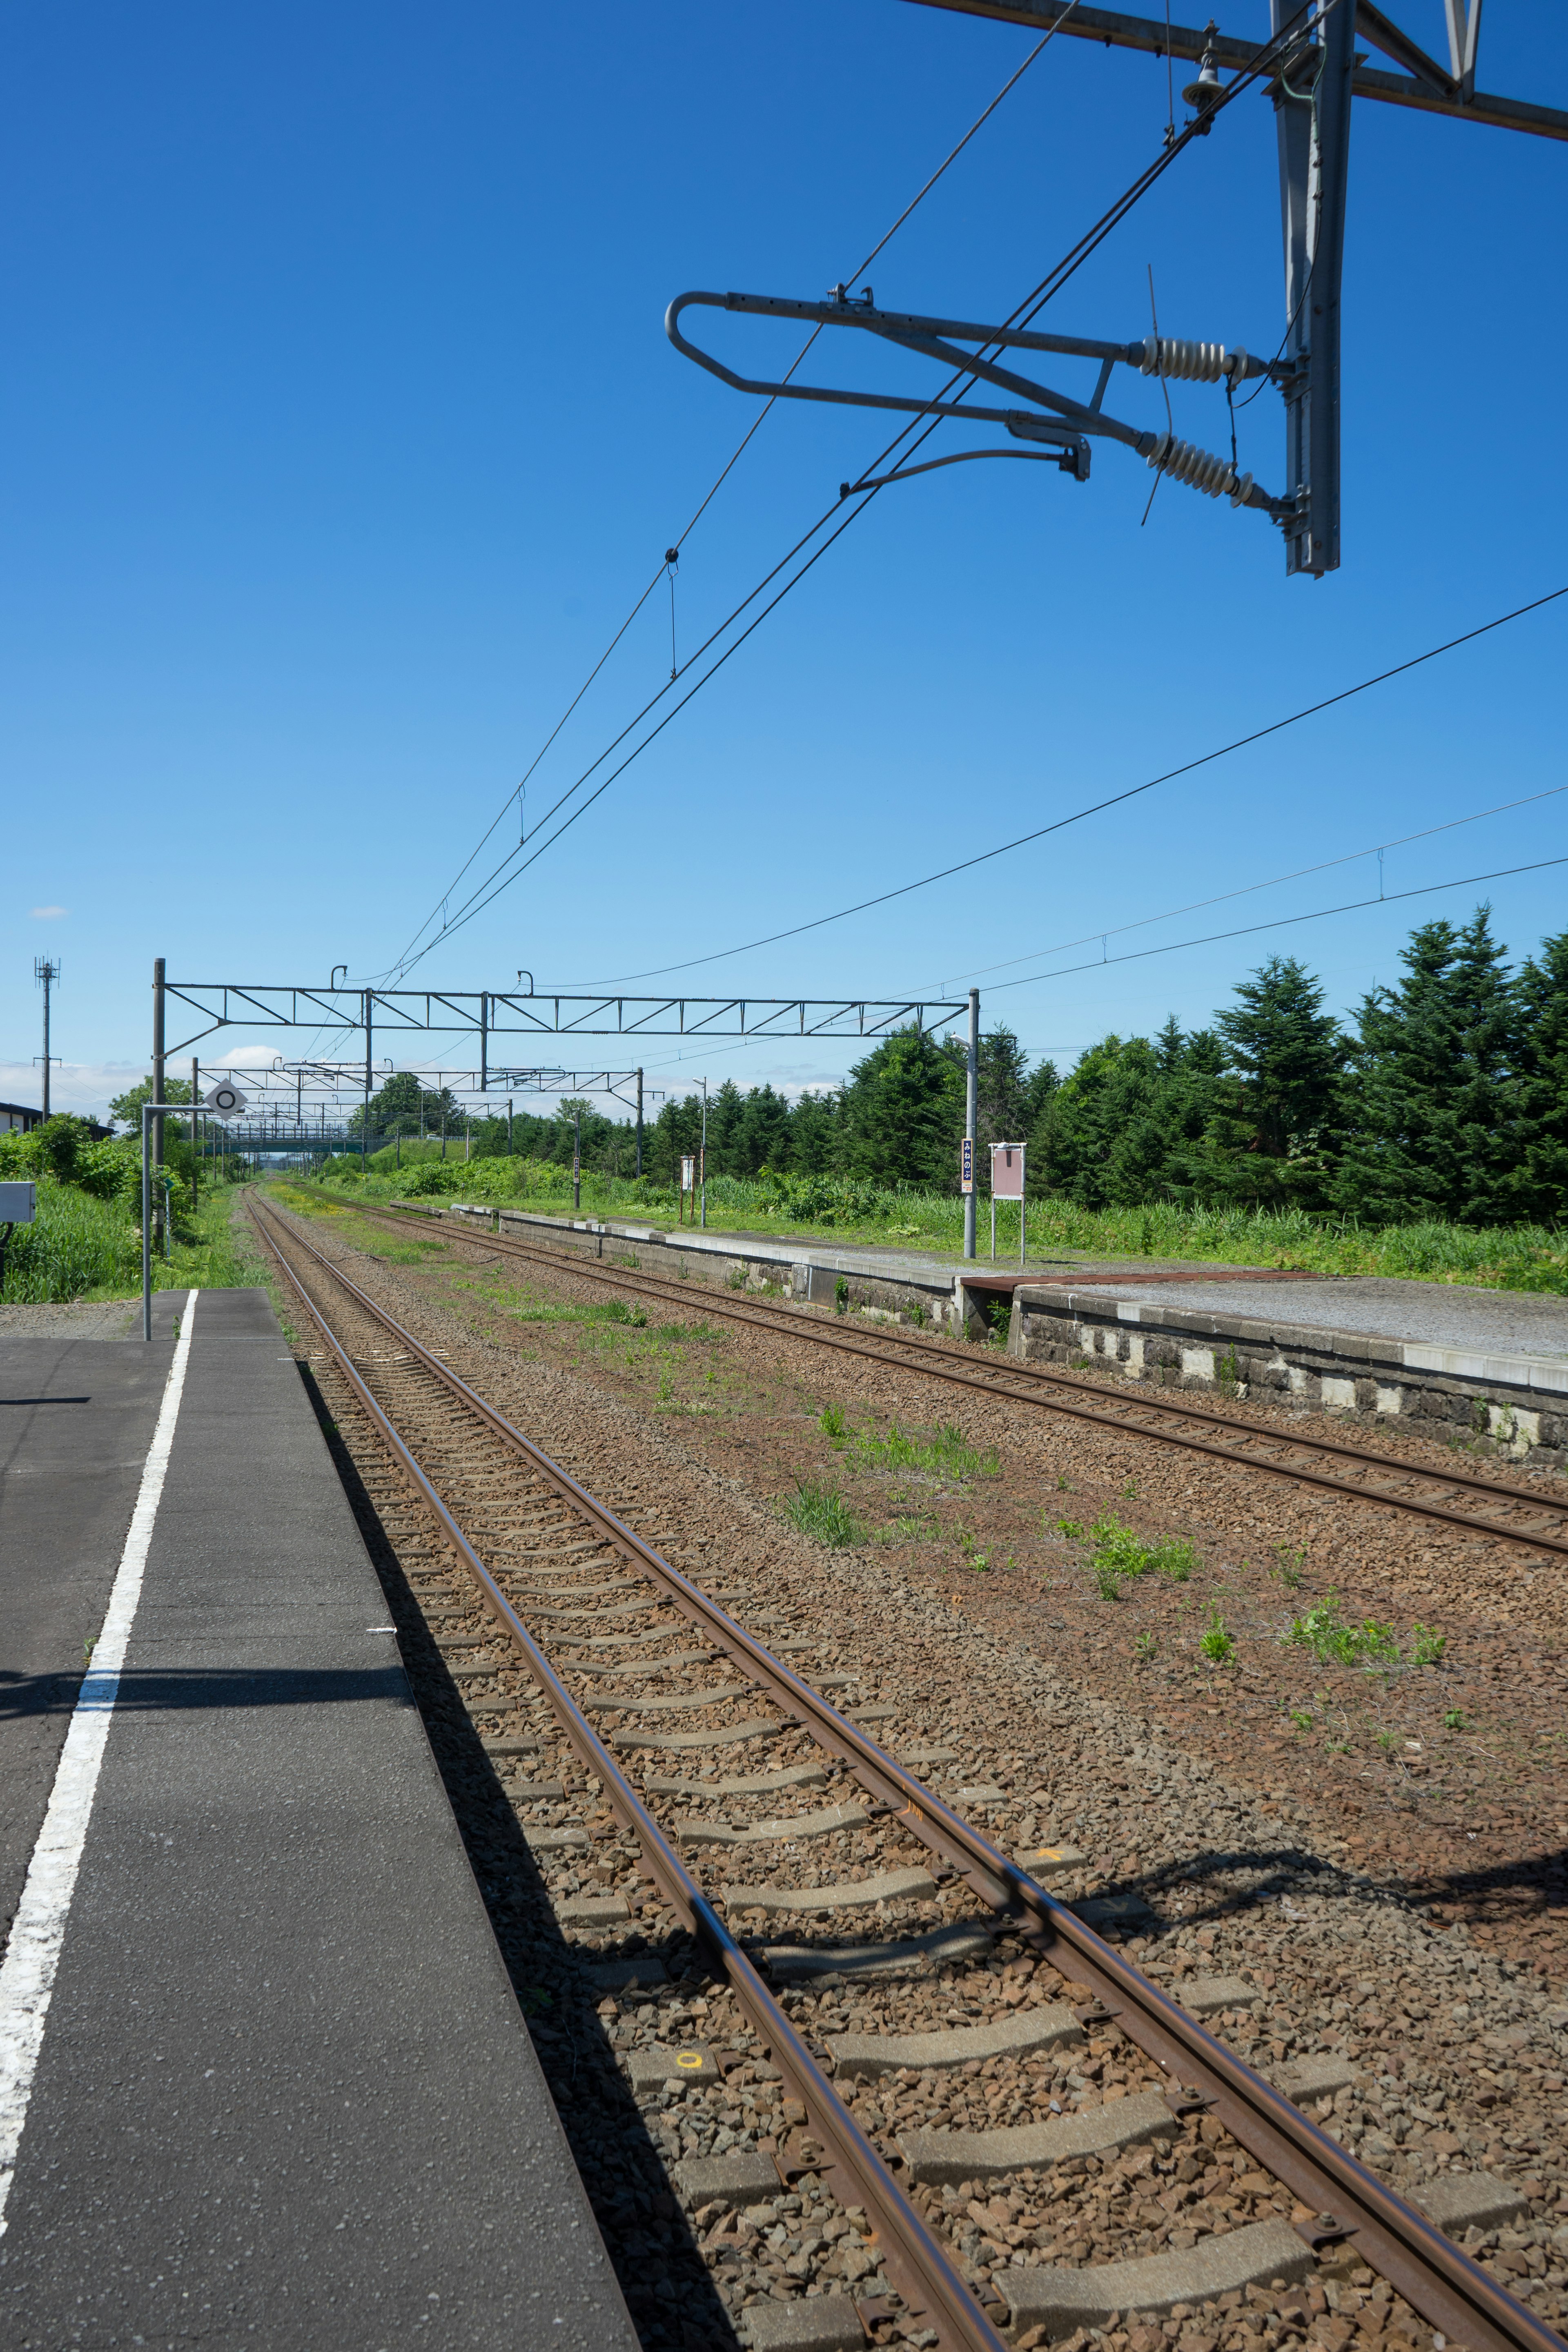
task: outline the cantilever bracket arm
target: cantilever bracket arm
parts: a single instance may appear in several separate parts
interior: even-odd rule
[[[950,340],[1096,359],[1106,368],[1120,362],[1146,374],[1213,382],[1266,376],[1283,382],[1290,371],[1279,363],[1215,345],[1151,337],[1125,343],[1038,333],[1033,331],[877,310],[869,299],[818,301],[693,289],[674,298],[666,312],[666,333],[678,351],[733,388],[760,397],[795,399],[1002,425],[1016,438],[1087,450],[1085,436],[1095,435],[1119,441],[1190,486],[1264,512],[1277,523],[1294,518],[1294,502],[1276,499],[1228,463],[1163,434],[1135,426],[958,348]],[[852,326],[979,376],[1059,414],[1048,418],[1031,409],[1010,409],[745,377],[692,341],[679,329],[681,314],[693,305],[830,326]],[[1066,468],[1087,479],[1087,464]]]
[[[760,397],[794,399],[882,409],[916,415],[956,417],[1009,426],[1022,412],[960,402],[952,403],[744,377],[686,338],[678,324],[682,310],[694,304],[728,310],[753,309],[808,318],[822,312],[825,324],[832,320],[832,306],[774,302],[772,298],[749,297],[690,290],[673,299],[666,313],[666,331],[676,350],[733,388]],[[1064,442],[1079,436],[1065,425],[1059,432]]]

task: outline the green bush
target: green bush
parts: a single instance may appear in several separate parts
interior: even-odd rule
[[[32,1226],[18,1226],[13,1231],[6,1256],[3,1297],[7,1302],[69,1301],[94,1290],[131,1289],[140,1278],[140,1234],[117,1205],[44,1178],[38,1180],[37,1219]]]

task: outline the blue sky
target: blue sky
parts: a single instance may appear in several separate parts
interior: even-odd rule
[[[296,5],[116,8],[16,6],[5,18],[0,268],[5,337],[0,730],[7,815],[0,980],[0,1094],[36,1099],[37,953],[59,957],[57,1098],[91,1108],[145,1065],[151,958],[195,979],[313,981],[384,972],[432,910],[751,422],[754,405],[680,360],[661,331],[665,302],[689,286],[816,296],[855,267],[1028,49],[1018,29],[896,0],[651,12]],[[1166,482],[1141,528],[1152,477],[1134,457],[1102,446],[1088,487],[1036,465],[963,465],[884,493],[684,713],[513,889],[417,968],[433,986],[591,983],[693,959],[833,910],[1135,783],[1568,581],[1554,394],[1567,358],[1558,282],[1568,148],[1358,101],[1345,289],[1345,566],[1325,583],[1289,582],[1268,523]],[[1395,966],[1409,923],[1475,903],[1464,891],[991,993],[991,981],[1084,961],[1084,950],[994,967],[1176,908],[1560,785],[1564,604],[1158,793],[877,912],[687,974],[691,988],[889,996],[983,982],[984,1009],[1062,1063],[1104,1032],[1201,1021],[1274,945],[1304,954],[1342,1009]],[[1003,316],[1158,149],[1167,99],[1158,61],[1058,38],[874,267],[879,303],[981,319]],[[1097,337],[1145,332],[1152,265],[1163,330],[1273,351],[1282,330],[1272,110],[1248,96],[1184,155],[1039,322]],[[882,446],[876,417],[801,405],[775,409],[681,551],[676,640],[688,652]],[[528,786],[538,814],[668,677],[670,607],[661,586]],[[1390,892],[1567,853],[1561,798],[1388,852]],[[1568,18],[1543,0],[1493,1],[1482,45],[1484,87],[1568,106]],[[795,1087],[840,1076],[849,1047],[645,1048],[652,1086],[731,1075]],[[1370,858],[1123,940],[1151,945],[1375,894]],[[1566,920],[1563,867],[1489,885],[1501,936],[1521,950]],[[700,313],[702,333],[760,373],[795,346],[783,329]],[[1266,392],[1241,418],[1243,463],[1279,484],[1279,404]],[[818,381],[889,383],[891,362],[839,336],[811,354]],[[1224,446],[1223,394],[1173,387],[1177,431]],[[1163,421],[1158,387],[1119,371],[1113,396],[1138,424]],[[1399,0],[1400,21],[1439,48],[1440,0]],[[1238,0],[1226,29],[1262,36],[1266,0]],[[292,1046],[255,1031],[210,1050]]]

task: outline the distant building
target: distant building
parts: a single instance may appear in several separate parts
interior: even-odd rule
[[[28,1133],[42,1123],[44,1115],[40,1108],[0,1102],[0,1133]],[[114,1132],[112,1127],[89,1119],[84,1119],[90,1139],[96,1142],[110,1139]]]

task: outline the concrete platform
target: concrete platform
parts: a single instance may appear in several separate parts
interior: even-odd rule
[[[100,1674],[112,1701],[35,2071],[16,2059],[38,2001],[18,2004],[23,1957],[59,1860],[39,1851],[0,1980],[0,2137],[26,2102],[0,2243],[0,2337],[16,2347],[183,2343],[382,2352],[399,2343],[633,2349],[637,2342],[502,1964],[399,1661],[380,1587],[264,1292],[203,1293],[186,1327],[184,1384],[118,1686]],[[12,1898],[24,1829],[37,1830],[61,1739],[71,1731],[49,1818],[52,1836],[91,1708],[68,1716],[67,1697],[117,1576],[175,1346],[154,1342],[0,1339],[7,1539],[0,1588],[14,1702],[4,1726]],[[168,1293],[158,1302],[163,1331],[186,1300]]]

